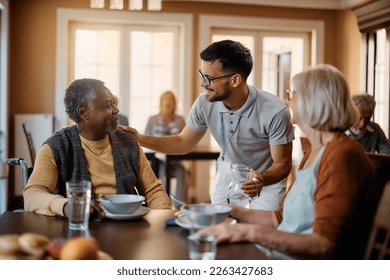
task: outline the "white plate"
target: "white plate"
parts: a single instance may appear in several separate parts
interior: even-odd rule
[[[191,225],[186,217],[179,217],[175,219],[176,224],[185,229],[191,229]],[[230,217],[227,217],[223,222],[223,223],[227,223],[234,224],[238,221]],[[205,226],[197,226],[199,227],[195,227],[195,229],[200,229],[204,227]]]
[[[144,216],[150,212],[150,209],[146,207],[142,206],[138,209],[138,210],[131,214],[115,214],[111,213],[105,209],[103,208],[106,217],[115,220],[130,220],[139,218]]]

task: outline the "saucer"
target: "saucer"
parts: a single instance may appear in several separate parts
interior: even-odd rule
[[[128,214],[114,214],[110,212],[103,208],[104,212],[106,217],[115,220],[130,220],[139,218],[144,216],[150,212],[150,209],[146,207],[142,206],[140,206],[140,208],[136,211],[134,213]]]
[[[179,217],[175,219],[176,224],[182,228],[190,230],[192,227],[190,223],[187,218],[183,216],[184,217]],[[236,224],[237,222],[238,221],[230,217],[227,217],[222,223]],[[204,226],[195,226],[194,229],[200,229],[206,227]]]

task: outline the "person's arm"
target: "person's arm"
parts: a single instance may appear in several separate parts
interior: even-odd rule
[[[227,242],[231,243],[240,242],[250,242],[257,243],[272,250],[276,250],[283,253],[299,259],[300,258],[306,259],[315,258],[313,259],[329,258],[335,250],[336,243],[326,236],[316,232],[309,234],[292,233],[276,230],[279,223],[277,215],[280,210],[276,211],[270,211],[247,209],[241,207],[228,205],[232,207],[231,216],[238,220],[238,224],[234,225],[222,223],[201,230],[199,234],[205,234],[214,235],[218,243],[222,243]],[[316,208],[323,204],[328,204],[329,200],[335,201],[333,197],[328,195],[316,203]]]
[[[169,198],[167,194],[163,188],[160,182],[156,177],[152,170],[144,153],[141,147],[139,147],[139,165],[138,163],[139,171],[138,184],[143,190],[145,194],[146,200],[148,202],[148,206],[153,209],[172,209],[172,205]]]
[[[261,210],[253,209],[249,209],[242,207],[234,205],[229,204],[228,206],[232,208],[230,215],[232,217],[241,223],[247,223],[260,225],[270,227],[274,227],[278,225],[279,224],[275,215],[274,211]]]
[[[377,148],[378,146],[378,153],[383,154],[390,154],[390,143],[382,129],[381,129],[379,125],[378,125],[377,129],[378,139]]]
[[[273,164],[266,170],[256,176],[258,182],[248,182],[244,184],[243,189],[247,195],[253,196],[258,193],[257,189],[277,183],[286,178],[290,172],[292,165],[292,142],[294,139],[293,127],[291,121],[291,116],[287,107],[284,107],[281,111],[274,115],[269,125],[268,130],[271,156],[273,160]]]
[[[258,243],[265,247],[278,251],[296,258],[313,259],[329,258],[334,248],[335,244],[324,237],[315,233],[311,234],[299,234],[280,231],[272,227],[268,227],[260,225],[250,224],[241,224],[241,223],[233,225],[224,223],[219,224],[202,229],[199,233],[207,235],[214,235],[216,239],[217,243],[226,243],[247,242]]]
[[[193,130],[187,126],[183,130],[180,134],[176,135],[166,136],[157,136],[143,135],[139,133],[136,129],[129,127],[119,126],[124,130],[133,133],[136,137],[141,146],[142,146],[155,151],[167,154],[185,154],[191,151],[206,133],[206,130],[202,131],[197,131]]]
[[[55,190],[58,178],[58,169],[51,148],[45,143],[38,152],[34,166],[33,172],[29,178],[27,186],[24,191],[24,209],[27,211],[33,211],[37,213],[50,216],[59,215],[63,215],[64,206],[67,201],[65,197],[58,195],[54,195]]]
[[[254,172],[254,177],[258,179],[257,183],[253,181],[245,182],[242,187],[242,188],[247,195],[254,196],[257,194],[256,188],[260,188],[277,183],[287,177],[291,169],[292,165],[292,156],[291,158],[292,150],[292,142],[284,145],[274,146],[270,145],[271,155],[273,160],[273,164],[267,169],[263,173]]]
[[[271,154],[273,161],[273,163],[268,169],[261,173],[261,175],[263,178],[263,182],[264,186],[270,185],[279,182],[287,177],[291,169],[292,165],[292,142],[284,145],[276,146],[270,146]]]

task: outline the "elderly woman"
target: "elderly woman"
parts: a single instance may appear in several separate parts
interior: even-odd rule
[[[166,91],[161,94],[160,99],[160,106],[159,104],[160,112],[157,114],[149,117],[145,130],[145,134],[149,135],[160,136],[173,135],[178,134],[182,131],[186,124],[184,117],[176,114],[177,108],[177,102],[176,97],[172,91]]]
[[[67,115],[76,123],[72,126],[64,128],[54,133],[43,145],[37,155],[33,173],[29,179],[24,195],[25,210],[47,215],[67,215],[65,182],[72,180],[88,180],[92,182],[94,194],[135,193],[134,185],[141,194],[145,196],[150,208],[171,209],[172,205],[166,193],[152,171],[144,154],[134,136],[117,128],[119,110],[113,103],[113,96],[108,88],[104,86],[104,82],[93,79],[80,79],[72,82],[66,90],[64,101]]]
[[[351,100],[348,85],[342,74],[335,68],[329,65],[319,65],[294,76],[292,80],[293,90],[289,92],[291,99],[289,103],[293,113],[292,119],[302,130],[310,141],[312,149],[306,153],[297,172],[295,182],[279,209],[275,211],[252,210],[234,206],[231,215],[240,222],[235,225],[221,224],[206,228],[200,233],[216,235],[217,242],[235,242],[246,241],[258,243],[258,247],[267,251],[275,259],[298,258],[310,259],[337,258],[361,258],[363,253],[369,229],[365,222],[370,220],[373,211],[364,210],[369,204],[362,203],[373,177],[373,170],[363,148],[355,141],[347,137],[343,132],[358,120],[358,114]],[[360,225],[357,231],[355,225]]]
[[[362,94],[351,97],[358,110],[360,116],[358,121],[350,128],[346,132],[347,135],[354,139],[362,145],[367,152],[374,152],[384,154],[390,154],[390,144],[385,134],[381,128],[377,123],[370,121],[374,112],[376,104],[375,100],[373,96],[368,94]]]

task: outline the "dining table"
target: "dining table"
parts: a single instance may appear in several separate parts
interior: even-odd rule
[[[115,260],[188,260],[187,239],[190,230],[178,226],[175,222],[174,210],[168,210],[150,209],[145,216],[127,220],[106,218],[98,221],[90,221],[89,226],[88,235],[96,239],[100,250],[108,254]],[[0,235],[7,234],[20,234],[28,232],[41,234],[52,240],[59,239],[67,239],[73,237],[77,232],[68,229],[68,221],[66,218],[57,216],[47,216],[30,212],[5,212],[0,217]],[[256,248],[253,243],[242,242],[240,243],[218,244],[216,258],[218,260],[245,260],[268,259],[267,255]]]
[[[166,191],[168,195],[170,195],[171,187],[170,176],[172,168],[172,163],[179,161],[204,161],[217,160],[220,155],[220,149],[210,147],[196,146],[193,150],[185,154],[167,154],[156,152],[152,150],[148,149],[144,149],[145,154],[150,163],[153,170],[158,177],[159,173],[159,169],[162,168],[163,172],[163,176],[162,181]]]

